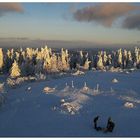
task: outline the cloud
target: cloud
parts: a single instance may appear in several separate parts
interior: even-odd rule
[[[19,12],[17,13],[23,12],[23,9],[21,5],[22,4],[16,3],[12,2],[14,3],[0,3],[0,16],[2,16],[6,13],[13,12]]]
[[[140,14],[136,14],[134,15],[129,16],[124,20],[123,27],[123,28],[132,29],[136,29],[140,30]]]
[[[102,4],[99,4],[95,6],[86,7],[82,9],[77,10],[74,14],[74,18],[78,21],[80,22],[83,21],[87,22],[91,22],[95,21],[105,26],[110,27],[111,27],[113,23],[117,18],[126,14],[130,12],[131,11],[136,10],[140,7],[131,4],[123,3],[106,3]]]

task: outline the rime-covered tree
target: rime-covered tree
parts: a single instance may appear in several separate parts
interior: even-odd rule
[[[120,48],[118,51],[118,66],[121,67],[122,67],[122,50]]]
[[[103,69],[104,67],[101,54],[99,54],[98,57],[97,65],[97,69]]]
[[[135,67],[139,67],[140,60],[139,57],[139,48],[135,47],[134,54],[134,65]]]
[[[52,54],[51,61],[51,71],[54,72],[58,72],[57,63],[57,56],[54,54],[56,53]]]
[[[63,64],[60,56],[58,56],[57,65],[58,70],[61,71],[63,70]]]
[[[132,68],[133,64],[132,55],[131,56],[131,51],[128,51],[128,57],[127,64],[127,68]]]
[[[103,53],[103,65],[106,66],[107,62],[107,55],[105,50]]]
[[[35,74],[38,74],[43,73],[43,60],[42,59],[38,59],[36,62],[35,69]]]
[[[15,59],[14,62],[12,65],[10,72],[10,76],[13,78],[15,78],[21,75],[21,71],[19,67],[17,62],[16,61]]]
[[[127,56],[127,50],[124,49],[123,54],[123,68],[126,68]]]
[[[43,67],[45,71],[50,73],[51,71],[51,59],[47,59],[47,57],[44,61]]]
[[[89,64],[92,62],[88,60],[88,57],[85,62],[83,67],[85,70],[89,70]]]
[[[110,66],[112,66],[112,57],[110,53],[107,57],[107,64]]]
[[[35,75],[34,71],[35,73],[35,67],[32,62],[32,59],[31,61],[28,57],[26,61],[25,59],[25,66],[24,64],[25,68],[25,74],[26,76]]]
[[[65,52],[62,47],[61,52],[61,58],[63,70],[65,71],[69,70],[69,63],[68,60],[69,62],[68,55],[68,51],[66,50]]]
[[[82,67],[83,63],[83,51],[81,49],[79,59],[80,66],[81,65]]]
[[[0,48],[0,69],[1,71],[4,63],[3,60],[4,62],[3,57],[4,59],[2,48]]]

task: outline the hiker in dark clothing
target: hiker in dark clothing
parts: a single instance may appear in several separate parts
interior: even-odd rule
[[[115,128],[115,124],[112,120],[110,116],[108,119],[106,130],[106,132],[113,132],[114,126]]]
[[[97,129],[97,122],[99,118],[99,116],[96,116],[94,119],[94,128]]]
[[[96,116],[94,119],[94,128],[98,131],[102,129],[102,128],[97,126],[97,122],[99,118],[99,116]]]

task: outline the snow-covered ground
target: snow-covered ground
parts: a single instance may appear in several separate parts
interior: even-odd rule
[[[0,136],[49,136],[57,137],[61,136],[84,137],[109,137],[136,136],[140,136],[140,124],[139,126],[140,118],[140,85],[139,87],[140,79],[140,72],[136,71],[131,73],[117,72],[111,72],[89,71],[81,75],[76,75],[66,76],[56,79],[50,79],[45,81],[24,83],[20,86],[16,88],[10,88],[6,89],[7,93],[5,102],[0,108]],[[93,129],[93,118],[98,115],[100,116],[99,123],[100,127],[106,127],[108,117],[111,116],[116,125],[114,131],[111,133],[98,132]]]

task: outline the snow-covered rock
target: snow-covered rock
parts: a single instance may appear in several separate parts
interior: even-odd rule
[[[124,105],[124,107],[129,108],[134,108],[134,104],[130,102],[126,102]]]
[[[45,80],[46,79],[46,75],[45,75],[41,73],[40,74],[36,74],[37,81],[38,80]]]
[[[67,113],[71,113],[69,114],[74,115],[75,114],[77,110],[76,109],[72,104],[68,102],[63,102],[65,103],[61,104],[62,110],[66,112]]]
[[[7,81],[7,85],[14,88],[15,86],[16,88],[16,84],[17,85],[15,80],[13,80],[10,78],[8,78]]]
[[[7,80],[7,85],[10,87],[14,88],[19,85],[23,83],[25,81],[25,77],[19,77],[15,79],[9,78]]]
[[[123,69],[111,67],[109,71],[112,72],[121,72],[122,70]]]
[[[61,99],[60,102],[61,104],[65,103],[65,99]]]
[[[46,93],[51,93],[55,91],[55,88],[45,87],[43,91]]]
[[[32,82],[36,81],[36,77],[30,76],[29,75],[28,80]]]
[[[78,76],[76,75],[81,75],[86,74],[82,71],[78,70],[76,72],[71,75]]]
[[[89,89],[89,88],[86,83],[85,81],[84,86],[82,90],[83,92],[87,92]]]
[[[30,91],[31,91],[31,87],[28,87],[27,90]]]
[[[112,83],[118,83],[119,82],[115,77],[112,81]]]

